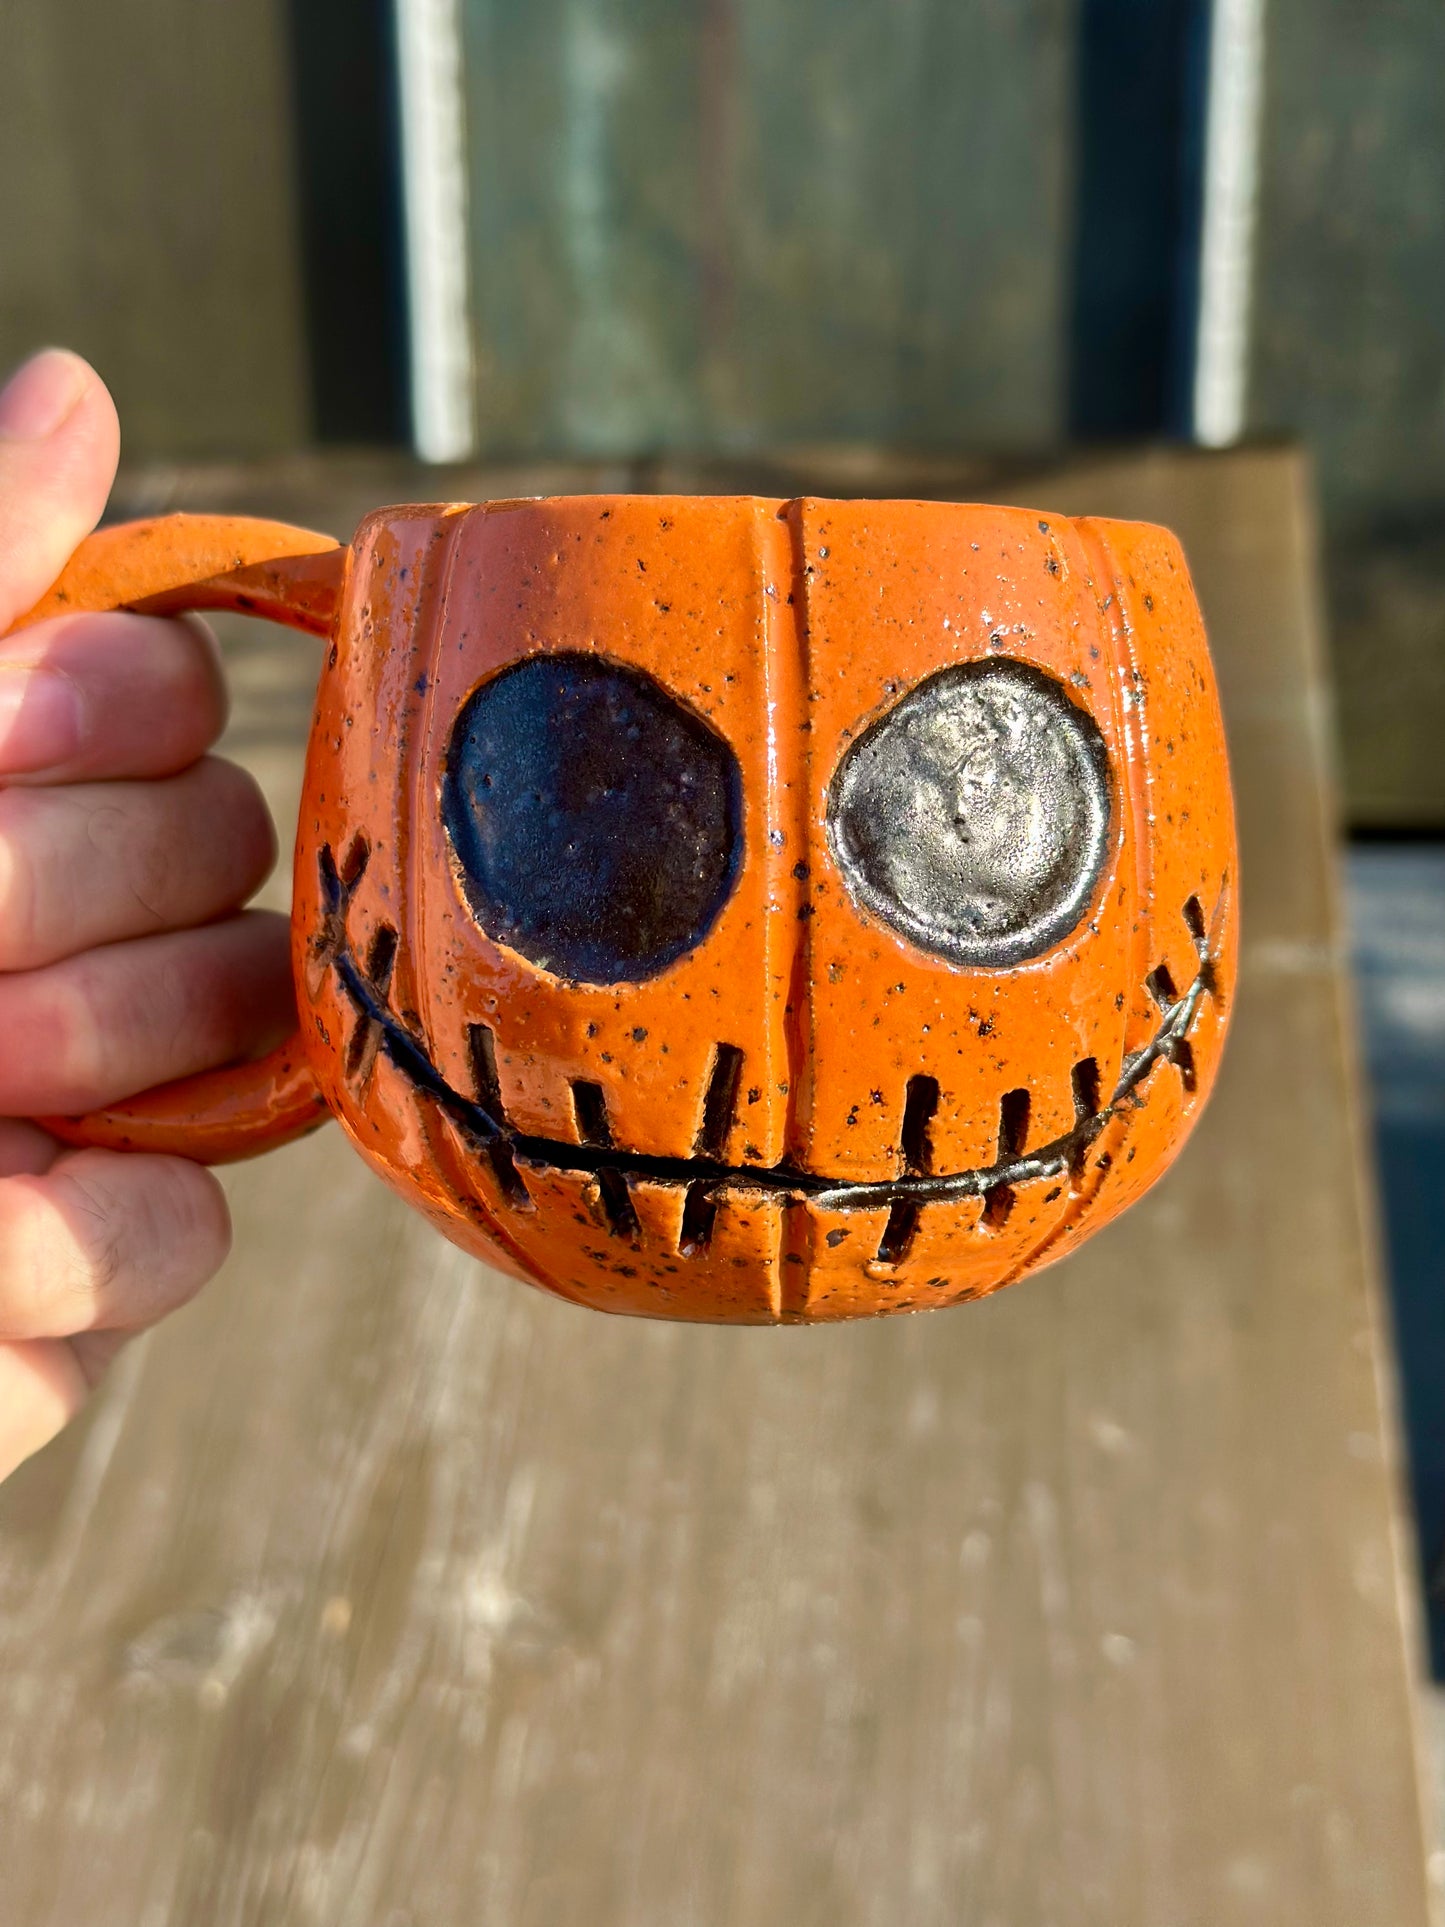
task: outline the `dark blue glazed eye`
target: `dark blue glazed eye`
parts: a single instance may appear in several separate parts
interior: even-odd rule
[[[666,968],[704,939],[732,891],[741,862],[742,782],[736,755],[702,717],[637,669],[585,652],[526,657],[479,687],[463,706],[450,740],[441,807],[468,904],[485,933],[564,979],[600,984],[641,980]]]

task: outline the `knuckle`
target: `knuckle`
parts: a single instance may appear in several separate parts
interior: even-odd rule
[[[63,1336],[91,1325],[97,1300],[113,1286],[121,1265],[121,1253],[112,1227],[96,1223],[94,1203],[73,1202],[63,1186],[46,1179],[23,1177],[0,1181],[0,1332],[12,1337]]]
[[[138,808],[135,798],[125,803],[102,803],[91,811],[86,829],[91,848],[107,870],[118,892],[123,892],[133,910],[139,910],[142,924],[156,930],[166,926],[177,885],[177,867],[166,837],[157,833],[154,805],[145,797]]]
[[[225,705],[227,685],[219,639],[212,624],[199,612],[189,611],[172,618],[173,626],[181,638],[193,673],[203,678],[218,704]]]
[[[172,618],[152,618],[157,679],[165,684],[176,715],[185,715],[204,730],[207,740],[213,740],[225,726],[229,706],[226,681],[221,666],[220,648],[210,625],[199,616],[188,612]]]
[[[39,1243],[38,1202],[34,1187],[21,1177],[0,1181],[0,1338],[25,1338],[33,1335],[37,1279],[43,1274],[35,1262]]]
[[[137,1233],[136,1246],[146,1254],[146,1302],[136,1322],[147,1323],[188,1303],[214,1274],[228,1254],[230,1242],[229,1218],[219,1185],[206,1170],[176,1157],[149,1157],[140,1192],[142,1222]]]
[[[53,1111],[87,1106],[113,1051],[106,1046],[107,1021],[100,968],[93,954],[87,953],[50,972],[39,973],[43,981],[37,983],[29,1028],[32,1038],[43,1041],[44,1062],[32,1064],[32,1073],[55,1095],[38,1109]]]
[[[15,1049],[0,1071],[0,1096],[27,1114],[78,1114],[165,1079],[170,1059],[189,1033],[189,1007],[178,997],[174,959],[153,955],[147,946],[166,944],[165,938],[140,938],[132,945],[103,946],[11,981],[23,1015]],[[0,1000],[11,994],[11,986],[0,985]]]
[[[44,800],[23,789],[0,790],[0,968],[20,968],[36,954],[41,937],[41,894],[38,881],[45,865],[36,844],[42,840],[40,816]]]
[[[208,757],[198,767],[197,775],[203,783],[206,805],[217,829],[223,831],[232,851],[232,860],[249,875],[264,875],[274,861],[277,853],[276,833],[262,787],[249,772],[224,758]]]
[[[226,1054],[231,1042],[203,950],[193,938],[174,934],[142,937],[129,944],[88,952],[69,961],[53,1001],[53,1017],[47,1033],[58,1079],[75,1092],[81,1109],[200,1068]]]
[[[53,1286],[56,1298],[103,1297],[112,1293],[125,1270],[126,1252],[122,1210],[114,1188],[90,1174],[59,1173],[54,1177],[55,1209],[70,1236],[55,1240]]]
[[[83,862],[87,873],[110,894],[118,887],[134,894],[152,842],[144,785],[101,784],[88,791],[83,821],[75,831],[75,849],[89,853]]]
[[[188,1302],[218,1268],[229,1248],[229,1220],[221,1190],[210,1174],[177,1158],[106,1152],[78,1152],[44,1179],[0,1180],[0,1337],[70,1336],[95,1329],[138,1330]]]

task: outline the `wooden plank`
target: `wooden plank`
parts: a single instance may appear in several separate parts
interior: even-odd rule
[[[546,450],[630,456],[658,447],[751,447],[811,436],[1040,448],[1060,437],[1065,417],[1069,135],[1077,0],[1032,0],[1028,6],[960,7],[941,0],[840,7],[829,0],[714,0],[690,10],[659,0],[465,1],[473,271],[482,448],[493,454]]]
[[[1427,1907],[1393,1433],[1381,1403],[1380,1332],[1333,895],[1311,524],[1299,463],[1276,452],[1197,461],[1171,454],[1037,476],[1008,493],[1044,506],[1164,517],[1183,533],[1213,629],[1243,813],[1246,943],[1236,1027],[1216,1100],[1176,1169],[1144,1204],[1058,1269],[962,1312],[830,1330],[719,1331],[602,1320],[498,1279],[446,1247],[372,1181],[333,1131],[233,1175],[239,1250],[212,1291],[126,1357],[94,1415],[0,1494],[0,1846],[9,1927],[70,1927],[75,1920],[378,1923],[702,1922],[751,1927],[1170,1922],[1205,1927],[1424,1927]],[[241,738],[287,803],[310,670],[303,643],[280,639],[261,708],[240,704]],[[341,525],[359,483],[313,472],[309,520]],[[193,477],[154,490],[197,505]]]
[[[220,448],[239,455],[298,444],[309,433],[306,356],[297,242],[284,0],[234,0],[203,6],[184,0],[7,0],[3,23],[5,107],[0,117],[0,175],[10,186],[0,203],[0,366],[55,338],[91,357],[117,395],[130,455],[195,455]]]

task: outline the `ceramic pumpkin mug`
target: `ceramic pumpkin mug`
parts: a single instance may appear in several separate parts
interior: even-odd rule
[[[270,1149],[335,1114],[367,1162],[451,1238],[491,1263],[574,1301],[613,1311],[704,1321],[786,1323],[917,1309],[979,1296],[1067,1252],[1142,1193],[1178,1151],[1216,1075],[1238,948],[1235,833],[1221,721],[1203,628],[1179,544],[1164,529],[996,507],[741,498],[596,497],[377,510],[347,548],[278,523],[178,515],[99,531],[26,621],[77,608],[241,609],[313,632],[324,646],[296,848],[293,952],[299,1032],[266,1058],[184,1080],[81,1119],[46,1121],[66,1142],[167,1150],[215,1163]]]

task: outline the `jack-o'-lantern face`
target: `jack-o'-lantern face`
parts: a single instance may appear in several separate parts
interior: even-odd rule
[[[369,1160],[468,1248],[573,1300],[638,1314],[745,1322],[835,1318],[975,1297],[1066,1251],[1145,1189],[1177,1149],[1214,1076],[1235,955],[1233,823],[1217,705],[1199,617],[1178,546],[1160,529],[943,505],[587,498],[452,511],[384,511],[357,536],[335,660],[322,682],[299,854],[298,972],[306,1021],[331,1045],[330,1101]]]

